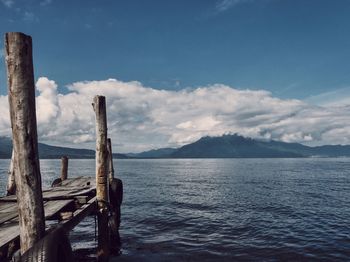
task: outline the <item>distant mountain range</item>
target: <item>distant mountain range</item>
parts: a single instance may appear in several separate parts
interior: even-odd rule
[[[39,155],[41,159],[55,159],[59,158],[63,156],[68,156],[69,158],[82,159],[90,159],[95,158],[95,151],[87,149],[79,149],[63,147],[51,146],[46,144],[40,143],[38,145],[39,151]],[[0,159],[6,159],[11,158],[12,150],[12,139],[5,137],[0,137]],[[129,158],[128,156],[121,154],[116,153],[112,155],[115,158]]]
[[[171,158],[173,153],[178,150],[175,148],[162,148],[160,149],[155,149],[139,153],[130,153],[126,154],[127,156],[135,158]]]
[[[244,137],[239,135],[225,135],[218,137],[204,137],[193,143],[177,148],[163,148],[137,153],[122,154],[114,153],[113,157],[122,159],[129,158],[140,158],[144,159],[153,158],[291,158],[314,157],[339,157],[343,156],[350,157],[350,145],[330,145],[311,147],[296,143],[289,143],[274,141],[262,141]],[[95,151],[86,149],[77,149],[53,146],[39,143],[39,154],[41,159],[50,159],[59,158],[64,155],[70,158],[95,158]],[[0,137],[0,158],[11,158],[12,142],[9,138],[4,137]]]
[[[126,154],[129,156],[135,158],[283,158],[318,157],[333,157],[350,156],[350,145],[330,145],[311,147],[296,143],[289,143],[274,141],[262,141],[244,137],[239,135],[224,135],[219,137],[204,137],[195,142],[176,149],[174,148],[167,148],[148,151],[137,154]]]

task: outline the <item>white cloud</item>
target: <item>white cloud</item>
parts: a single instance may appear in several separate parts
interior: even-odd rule
[[[102,81],[93,81],[77,82],[68,86],[69,94],[58,94],[56,82],[43,77],[38,80],[36,85],[39,94],[37,98],[37,113],[39,141],[59,145],[94,148],[95,119],[91,104],[93,97],[97,94],[106,96],[107,102],[108,132],[114,144],[118,144],[118,148],[114,148],[114,152],[129,152],[169,146],[180,146],[194,141],[205,135],[215,136],[230,133],[237,133],[254,138],[279,140],[289,142],[300,142],[308,144],[350,144],[350,105],[322,107],[309,104],[299,100],[284,100],[274,97],[268,91],[239,90],[223,85],[215,85],[188,90],[173,91],[159,90],[145,87],[139,82],[124,82],[113,79]],[[0,96],[0,135],[10,135],[7,100],[7,96]]]
[[[10,8],[14,5],[15,1],[13,0],[1,0],[1,3],[7,7]]]
[[[4,136],[9,136],[9,135],[11,131],[11,127],[9,117],[8,101],[8,97],[6,96],[0,96],[0,135]]]
[[[331,91],[330,91],[313,96],[310,97],[304,100],[307,102],[313,104],[324,106],[340,106],[349,105],[350,103],[350,87],[343,87],[345,88],[341,88]]]
[[[40,93],[36,100],[37,108],[38,112],[40,112],[37,117],[37,121],[40,126],[40,124],[45,125],[43,124],[51,125],[51,120],[59,118],[60,111],[58,102],[57,87],[56,83],[44,77],[38,79],[36,85],[37,89]]]

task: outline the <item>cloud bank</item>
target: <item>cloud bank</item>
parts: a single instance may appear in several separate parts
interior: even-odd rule
[[[95,132],[95,122],[94,113],[91,105],[93,97],[97,94],[106,96],[107,102],[108,134],[112,139],[115,152],[136,152],[153,148],[157,148],[170,146],[175,147],[192,142],[206,135],[215,136],[231,133],[236,133],[253,138],[278,140],[288,142],[299,142],[307,144],[350,144],[350,105],[323,107],[308,104],[299,100],[284,100],[274,97],[267,91],[240,90],[219,84],[188,90],[173,91],[159,90],[143,86],[140,82],[124,82],[113,79],[101,81],[93,81],[77,82],[68,86],[69,92],[65,94],[59,94],[57,84],[53,81],[41,76],[36,83],[38,94],[36,101],[39,142],[57,145],[94,148]],[[0,96],[0,136],[7,136],[11,134],[9,118],[7,96]]]

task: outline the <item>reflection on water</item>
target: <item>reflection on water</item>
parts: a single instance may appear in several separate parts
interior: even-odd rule
[[[344,261],[350,259],[350,159],[224,159],[168,160],[115,160],[116,173],[124,182],[124,199],[122,210],[121,236],[123,241],[122,254],[117,261],[135,261],[228,260],[306,260],[319,259]],[[93,248],[96,244],[94,238],[94,217],[89,217],[70,234],[74,248]],[[69,160],[69,176],[94,175],[94,160]],[[60,171],[60,160],[41,160],[41,167],[44,185],[48,186]],[[9,160],[0,160],[1,177],[0,190],[4,192],[6,173]]]

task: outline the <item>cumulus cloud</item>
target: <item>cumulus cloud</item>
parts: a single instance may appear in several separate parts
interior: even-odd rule
[[[9,136],[11,131],[11,128],[9,116],[8,99],[8,97],[6,96],[0,96],[0,135],[3,136]]]
[[[107,102],[108,133],[116,147],[114,152],[135,152],[155,148],[170,146],[176,147],[196,140],[205,135],[216,136],[231,133],[236,133],[253,138],[278,140],[288,142],[299,142],[307,144],[350,144],[350,114],[349,116],[350,105],[323,107],[309,104],[302,101],[293,99],[287,100],[274,97],[269,92],[262,90],[239,90],[220,84],[188,90],[173,91],[159,90],[143,86],[140,82],[124,82],[113,79],[101,81],[93,81],[77,82],[68,86],[69,92],[65,94],[58,94],[57,84],[53,81],[41,76],[36,83],[38,93],[37,100],[37,113],[39,141],[52,144],[79,147],[94,147],[95,133],[95,124],[94,113],[91,105],[93,97],[97,94],[106,96]],[[10,135],[8,112],[7,97],[0,96],[0,135]]]
[[[57,84],[53,81],[52,81],[45,77],[38,78],[36,85],[37,89],[40,93],[36,100],[37,111],[41,113],[37,115],[37,120],[38,124],[46,124],[51,125],[51,119],[57,119],[60,112],[59,104],[58,103]]]

